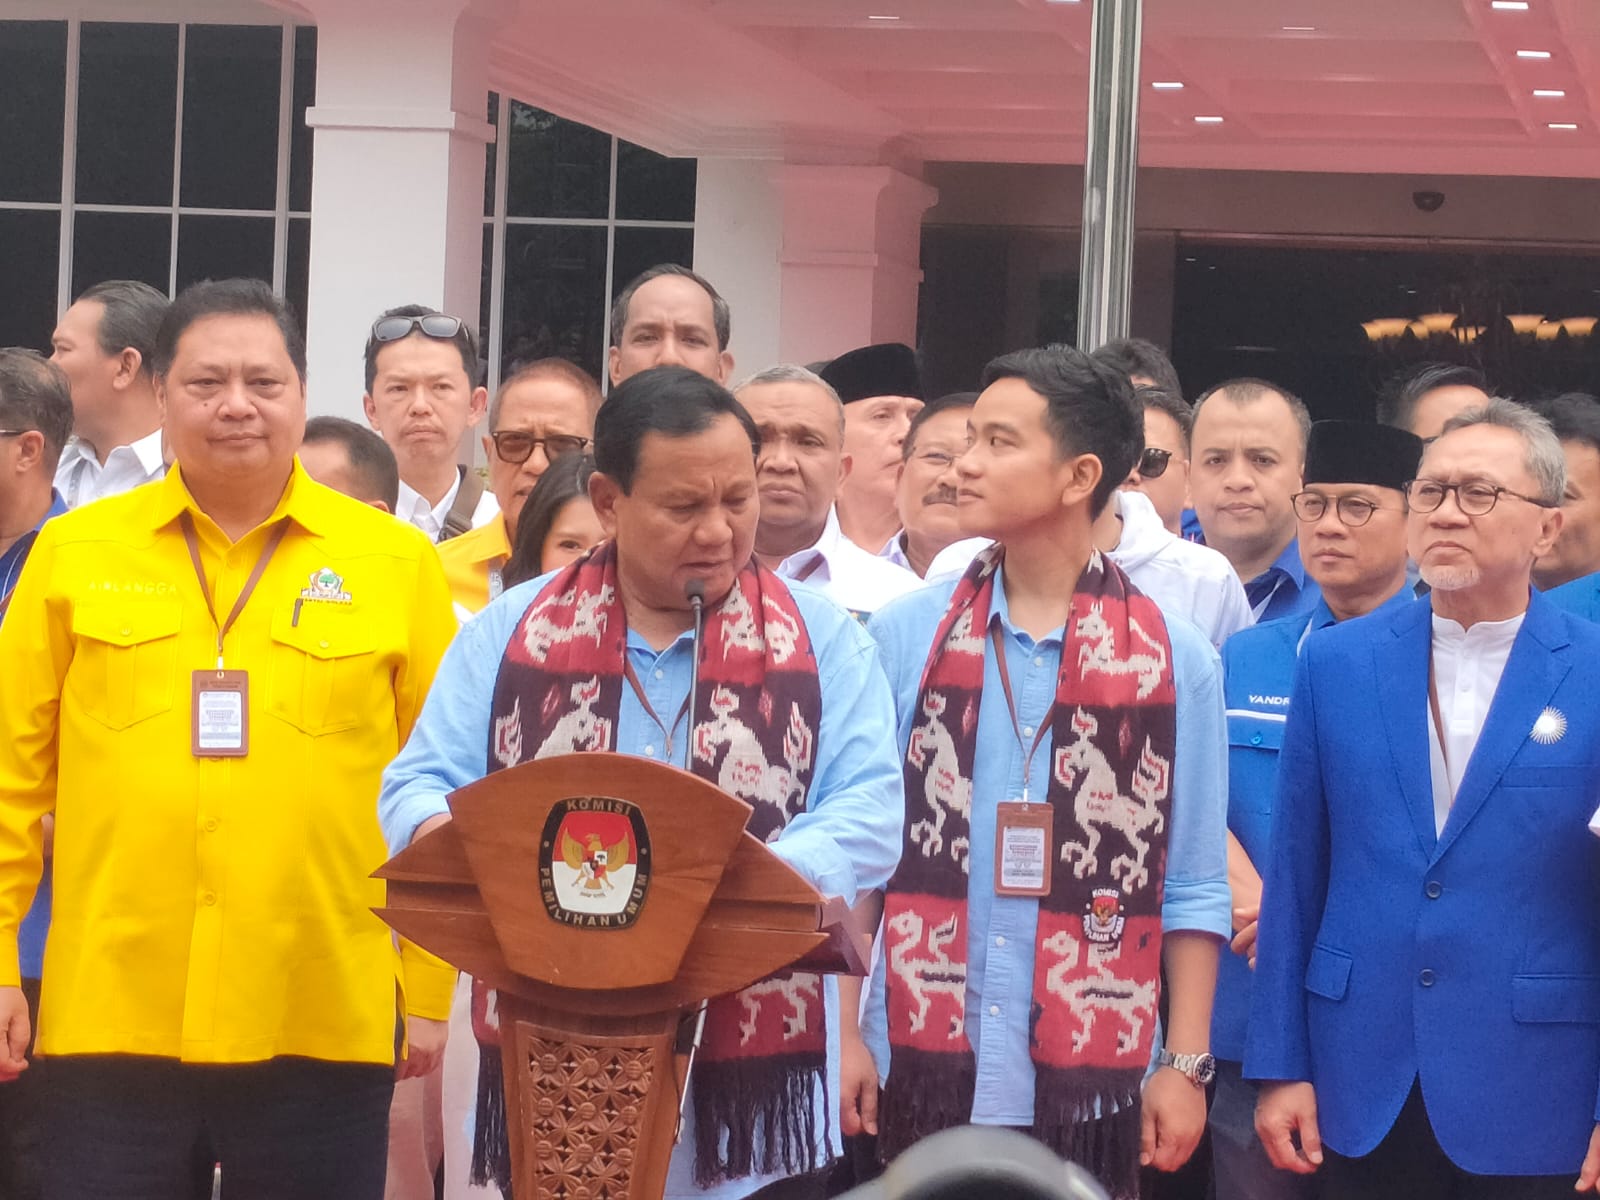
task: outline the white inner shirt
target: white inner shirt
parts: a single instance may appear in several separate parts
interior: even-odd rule
[[[1486,719],[1525,613],[1497,622],[1479,622],[1468,628],[1435,613],[1432,617],[1432,658],[1433,686],[1443,730],[1434,721],[1432,703],[1429,712],[1430,748],[1436,832],[1441,835]]]
[[[135,442],[113,448],[102,465],[88,442],[74,438],[64,448],[55,476],[55,486],[70,508],[77,508],[107,496],[116,495],[160,478],[166,473],[162,452],[162,432],[159,428]]]

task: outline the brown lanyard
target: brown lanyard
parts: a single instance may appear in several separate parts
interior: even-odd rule
[[[823,555],[819,552],[811,562],[794,576],[795,582],[803,582],[809,579],[825,561]]]
[[[671,762],[673,732],[689,711],[692,697],[686,697],[673,722],[670,731],[657,713],[646,696],[633,665],[624,648],[624,674],[645,712],[661,731],[664,741],[663,761]]]
[[[1055,711],[1059,703],[1059,693],[1052,699],[1052,703],[1038,726],[1031,747],[1025,742],[1011,686],[1005,652],[997,623],[990,628],[991,641],[995,651],[997,668],[1012,724],[1019,748],[1025,753],[1024,774],[1021,801],[1025,804],[1029,803],[1029,788],[1032,760],[1046,735],[1052,728]]]
[[[193,521],[188,513],[183,512],[179,519],[198,582],[216,633],[217,671],[223,670],[223,640],[242,612],[270,560],[288,531],[289,520],[285,518],[275,526],[225,622],[218,621],[210,587],[207,581],[200,556],[198,541]]]

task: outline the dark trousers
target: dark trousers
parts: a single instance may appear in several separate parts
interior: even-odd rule
[[[1305,1176],[1273,1167],[1255,1131],[1254,1116],[1260,1085],[1242,1078],[1240,1062],[1218,1061],[1209,1121],[1215,1196],[1220,1200],[1312,1200],[1317,1196],[1318,1175]]]
[[[393,1086],[393,1067],[284,1058],[258,1064],[212,1066],[133,1056],[63,1056],[50,1059],[44,1116],[43,1200],[209,1200],[214,1163],[221,1162],[227,1200],[382,1200],[386,1173],[388,1118]]]
[[[1322,1200],[1571,1200],[1577,1173],[1565,1175],[1510,1176],[1470,1174],[1454,1164],[1439,1146],[1425,1108],[1419,1084],[1415,1085],[1392,1129],[1371,1153],[1354,1159],[1326,1150],[1322,1170]]]
[[[42,1060],[31,1060],[29,1067],[16,1080],[0,1085],[0,1200],[40,1200],[40,1176],[41,1110],[45,1072]],[[39,980],[22,980],[22,986],[28,1003],[31,1027],[37,1028]]]

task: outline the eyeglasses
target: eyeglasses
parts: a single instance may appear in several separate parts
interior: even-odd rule
[[[918,453],[913,456],[917,461],[931,468],[942,472],[950,468],[960,455],[948,451],[928,450]]]
[[[32,430],[0,430],[0,437],[17,437],[29,432],[35,432]]]
[[[1144,479],[1157,479],[1165,473],[1169,465],[1173,451],[1152,447],[1146,447],[1142,452],[1136,467],[1138,474]]]
[[[1543,508],[1557,508],[1558,503],[1525,495],[1507,488],[1479,481],[1450,484],[1431,479],[1417,479],[1407,482],[1404,489],[1412,511],[1430,513],[1440,508],[1447,494],[1455,493],[1456,503],[1461,513],[1468,516],[1480,516],[1489,513],[1503,494]]]
[[[547,460],[552,461],[566,454],[580,452],[587,448],[590,443],[590,438],[575,435],[555,434],[540,437],[524,431],[506,430],[491,434],[497,456],[508,464],[521,465],[529,459],[537,447],[543,446]]]
[[[472,333],[459,318],[443,314],[428,314],[420,316],[399,316],[380,318],[371,328],[371,339],[380,344],[398,341],[408,336],[414,331],[419,331],[428,337],[441,340],[455,340],[465,332],[468,343],[472,343]]]
[[[1362,526],[1370,521],[1374,513],[1385,507],[1356,496],[1344,496],[1332,502],[1338,519],[1345,526],[1354,528]],[[1291,499],[1296,516],[1301,520],[1309,522],[1321,521],[1330,506],[1330,498],[1315,491],[1304,491],[1294,495]]]

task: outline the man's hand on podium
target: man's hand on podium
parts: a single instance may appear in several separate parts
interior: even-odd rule
[[[414,832],[411,841],[413,844],[427,834],[449,822],[452,818],[451,813],[445,812],[428,818],[419,825]]]
[[[422,1077],[431,1073],[440,1065],[447,1041],[448,1023],[411,1015],[407,1020],[408,1055],[397,1064],[395,1077],[399,1080]]]
[[[31,1029],[28,1006],[25,995],[19,986],[0,987],[0,1084],[15,1079],[27,1068],[26,1050],[29,1043]]]

